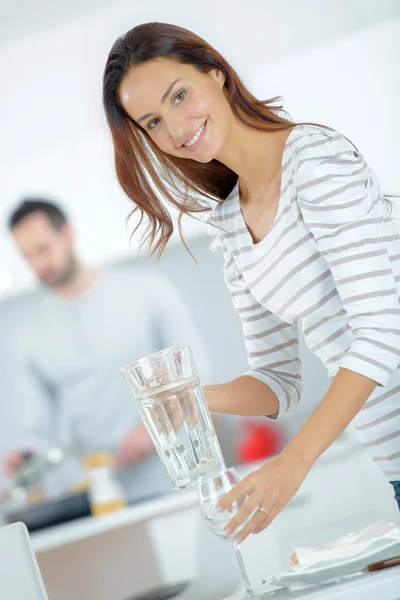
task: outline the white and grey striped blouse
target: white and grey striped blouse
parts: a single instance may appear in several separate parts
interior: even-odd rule
[[[241,319],[251,370],[248,374],[260,379],[273,390],[279,401],[279,415],[296,409],[301,396],[301,369],[298,340],[299,327],[311,351],[321,359],[332,378],[342,366],[378,382],[378,386],[354,421],[360,438],[389,479],[400,479],[400,379],[392,376],[400,365],[400,239],[375,176],[359,153],[341,133],[314,126],[300,125],[291,130],[283,154],[280,204],[271,229],[262,241],[254,244],[242,216],[237,185],[225,201],[216,205],[211,214],[209,232],[214,238],[210,249],[223,251],[225,258],[224,276],[235,307]]]

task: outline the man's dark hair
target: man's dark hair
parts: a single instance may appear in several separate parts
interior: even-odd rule
[[[36,212],[42,212],[47,215],[51,224],[55,229],[60,230],[62,227],[68,220],[64,212],[54,203],[44,198],[24,198],[16,209],[10,214],[8,221],[8,228],[11,230],[28,216]]]

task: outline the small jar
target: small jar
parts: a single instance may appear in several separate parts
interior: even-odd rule
[[[104,452],[98,452],[86,456],[82,463],[88,475],[89,487],[89,500],[91,508],[91,513],[95,516],[105,515],[113,512],[125,507],[126,503],[121,485],[117,478],[114,466],[114,458],[110,453]]]

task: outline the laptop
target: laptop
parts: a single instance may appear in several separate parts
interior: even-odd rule
[[[15,523],[0,528],[0,598],[6,600],[49,600],[46,591],[44,584],[35,555],[32,549],[28,530],[23,523]]]

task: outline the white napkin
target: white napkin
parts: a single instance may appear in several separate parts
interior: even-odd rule
[[[340,537],[334,541],[325,544],[319,547],[295,547],[287,560],[288,565],[303,569],[313,566],[317,563],[328,561],[342,562],[345,559],[350,558],[363,552],[376,541],[386,539],[390,541],[396,540],[400,540],[400,527],[392,523],[387,523],[379,521],[366,527],[360,531]]]
[[[400,553],[400,527],[393,523],[378,521],[357,532],[342,536],[333,541],[318,547],[294,547],[287,560],[288,567],[280,572],[264,578],[263,582],[271,586],[271,590],[279,588],[300,589],[313,585],[337,580],[346,577],[366,568],[368,564]]]

